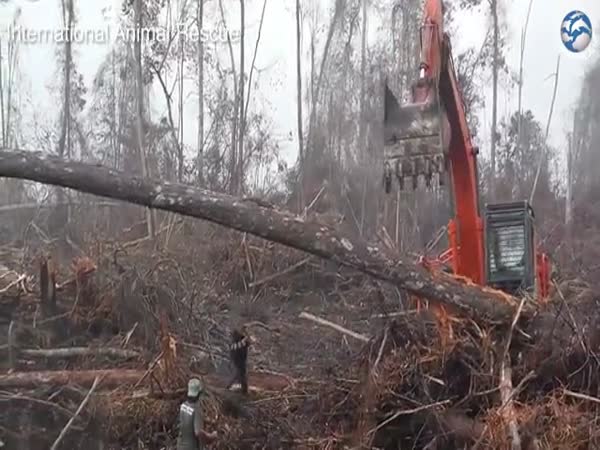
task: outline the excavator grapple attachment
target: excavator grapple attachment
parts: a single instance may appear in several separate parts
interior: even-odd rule
[[[393,177],[397,179],[401,191],[407,187],[407,181],[414,190],[418,188],[420,179],[424,181],[425,186],[429,187],[434,184],[443,185],[446,171],[447,133],[445,129],[448,125],[437,97],[431,89],[432,94],[427,96],[425,101],[401,106],[398,102],[386,83],[385,87],[384,108],[384,183],[386,192],[390,193]]]

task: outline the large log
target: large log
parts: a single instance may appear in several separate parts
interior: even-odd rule
[[[56,371],[22,372],[16,372],[0,375],[0,388],[5,389],[13,389],[17,388],[30,389],[34,389],[40,386],[77,384],[83,387],[91,387],[97,377],[101,377],[100,387],[105,388],[109,388],[121,386],[125,384],[134,384],[144,375],[144,371],[140,370],[122,369],[106,369],[108,370]]]
[[[60,359],[84,357],[91,357],[104,356],[114,358],[132,359],[139,358],[140,354],[136,351],[118,348],[102,347],[71,347],[67,348],[41,349],[22,349],[18,350],[19,355],[28,358],[37,358]]]
[[[512,320],[518,304],[515,299],[492,289],[483,288],[456,279],[444,273],[433,273],[409,261],[384,253],[383,249],[365,242],[361,239],[339,232],[333,227],[314,221],[309,221],[289,213],[260,205],[255,202],[180,184],[152,181],[100,166],[71,161],[65,161],[47,154],[21,151],[0,151],[0,176],[25,179],[75,189],[79,191],[203,219],[308,252],[358,270],[378,279],[389,282],[413,294],[441,303],[453,311],[480,321],[488,321],[507,324]],[[524,310],[522,316],[527,317],[528,311]]]

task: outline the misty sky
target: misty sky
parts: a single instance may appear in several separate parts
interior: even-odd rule
[[[586,12],[594,24],[600,23],[600,2],[592,0],[534,0],[529,25],[525,55],[523,107],[532,110],[545,127],[550,104],[553,82],[551,75],[555,70],[557,58],[561,54],[560,79],[550,135],[551,144],[564,147],[564,135],[571,123],[570,112],[577,97],[585,69],[597,53],[599,45],[595,35],[589,48],[581,54],[571,54],[561,45],[559,29],[562,19],[572,8]],[[255,76],[261,89],[253,92],[251,101],[260,106],[272,120],[275,134],[286,151],[287,161],[295,160],[294,143],[296,136],[295,119],[295,31],[294,0],[273,0],[268,3],[256,65],[260,71]],[[56,80],[55,50],[52,44],[37,43],[22,46],[21,66],[25,90],[32,100],[36,111],[50,118],[58,115],[56,108],[56,94],[50,95],[48,86]],[[0,6],[0,23],[6,28],[10,22],[16,5],[22,8],[21,24],[35,30],[61,28],[59,0],[13,0],[12,5]],[[518,71],[520,34],[526,15],[529,0],[504,1],[502,15],[510,33],[509,64],[513,70]],[[77,0],[79,29],[96,30],[111,24],[111,17],[102,11],[106,6],[113,5],[113,11],[118,11],[119,0]],[[109,47],[109,43],[91,43],[76,46],[76,60],[78,68],[89,86]],[[490,23],[483,16],[463,15],[459,18],[461,25],[460,40],[454,43],[455,52],[469,46],[479,47]],[[248,55],[253,52],[263,0],[248,1],[247,21],[248,27],[247,35]],[[187,96],[185,132],[187,144],[196,146],[196,97],[193,92]],[[487,107],[481,113],[483,132],[481,139],[482,152],[487,153],[491,111],[491,75],[486,75],[489,79],[486,85]],[[499,97],[499,117],[505,116],[517,108],[517,89],[503,90]],[[153,117],[160,117],[166,112],[160,91],[156,90]],[[231,5],[227,11],[233,24],[238,22],[238,2],[226,0]],[[227,52],[226,46],[219,45],[220,51]],[[208,17],[209,25],[216,17]],[[329,20],[326,15],[322,17],[324,22]],[[290,132],[294,141],[289,140]],[[324,7],[329,2],[323,0]]]

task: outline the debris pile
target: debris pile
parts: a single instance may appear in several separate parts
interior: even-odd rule
[[[171,448],[174,444],[178,406],[185,396],[185,384],[191,375],[202,377],[209,390],[203,402],[206,428],[219,434],[211,449],[343,448],[348,446],[373,448],[476,448],[509,449],[511,437],[520,440],[521,448],[577,449],[597,446],[598,368],[600,307],[594,287],[578,279],[557,284],[552,300],[527,321],[513,327],[484,325],[451,315],[450,326],[442,326],[435,312],[393,288],[376,283],[366,277],[291,250],[232,232],[216,234],[211,226],[196,224],[205,228],[173,235],[161,251],[142,240],[135,243],[93,242],[86,256],[67,262],[27,254],[23,249],[3,249],[0,279],[0,403],[0,439],[9,449],[24,441],[31,448],[50,448],[62,433],[58,448],[152,448]],[[241,323],[247,323],[257,341],[250,353],[249,397],[226,388],[231,376],[227,350],[230,329]]]

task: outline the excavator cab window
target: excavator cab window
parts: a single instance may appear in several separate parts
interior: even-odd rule
[[[532,293],[535,288],[534,237],[534,218],[532,209],[527,201],[486,205],[485,218],[486,252],[486,272],[487,284],[511,294],[517,294],[524,291]]]

